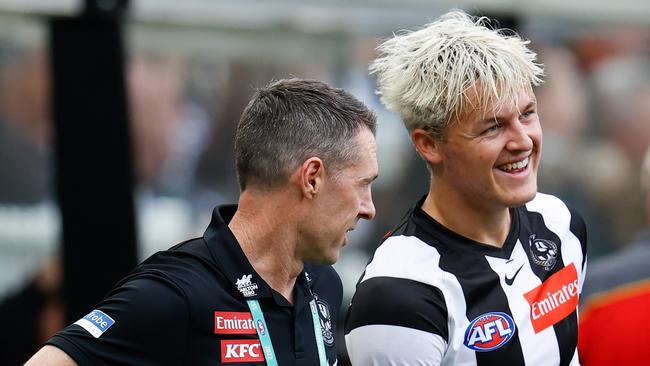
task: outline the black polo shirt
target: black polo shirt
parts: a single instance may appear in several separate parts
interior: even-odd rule
[[[342,284],[336,272],[329,266],[305,264],[305,270],[297,277],[294,305],[270,287],[255,271],[245,256],[227,224],[236,210],[236,205],[215,208],[211,222],[203,237],[181,243],[166,251],[156,253],[142,263],[100,302],[91,313],[58,333],[47,342],[62,349],[81,365],[264,365],[263,355],[246,300],[257,299],[261,306],[279,365],[318,365],[318,354],[309,302],[316,299],[328,362],[332,366],[336,361],[336,321],[342,300]]]

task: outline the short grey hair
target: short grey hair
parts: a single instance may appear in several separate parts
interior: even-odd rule
[[[452,121],[460,119],[467,114],[466,105],[471,104],[472,109],[487,112],[492,102],[496,110],[505,104],[516,100],[517,92],[542,84],[543,70],[542,65],[536,62],[536,54],[527,47],[529,41],[523,40],[513,32],[508,36],[506,32],[488,28],[489,19],[473,17],[459,10],[453,10],[443,15],[436,21],[417,31],[403,31],[382,43],[378,48],[380,56],[370,65],[370,71],[377,76],[378,92],[383,103],[390,109],[400,114],[407,129],[424,128],[436,137],[443,137],[446,126]]]
[[[341,89],[333,88],[320,81],[299,79],[285,79],[274,82],[263,88],[258,89],[245,109],[238,124],[235,141],[235,155],[239,186],[242,191],[250,185],[264,189],[273,189],[286,183],[292,171],[310,157],[318,157],[322,159],[328,171],[335,176],[338,170],[350,165],[356,160],[358,151],[354,139],[362,128],[366,128],[376,135],[376,118],[374,113],[355,97]]]

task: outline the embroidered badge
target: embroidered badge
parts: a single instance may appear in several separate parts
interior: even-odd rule
[[[535,233],[529,237],[529,247],[532,260],[536,264],[543,267],[546,271],[550,271],[555,265],[557,261],[558,249],[558,245],[551,240],[543,239],[537,239]]]
[[[239,291],[246,297],[256,296],[256,291],[258,288],[258,284],[251,282],[252,275],[250,274],[248,275],[244,275],[236,281],[236,285]]]
[[[316,305],[317,305],[323,338],[324,343],[328,346],[332,346],[334,343],[334,337],[331,318],[330,311],[328,304],[324,301],[316,297]]]

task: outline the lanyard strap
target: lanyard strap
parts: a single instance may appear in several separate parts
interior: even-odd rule
[[[318,313],[315,299],[312,299],[309,304],[310,306],[312,316],[314,331],[319,357],[320,362],[320,366],[328,366],[326,358],[325,349],[320,321]]]
[[[256,331],[260,340],[265,357],[266,364],[270,366],[278,366],[270,336],[262,311],[257,300],[256,299],[246,300],[250,310],[255,324]]]
[[[278,366],[270,336],[269,330],[267,326],[260,306],[258,301],[254,299],[249,299],[247,302],[253,318],[258,336],[260,340],[265,357],[266,364],[270,366]],[[319,316],[317,310],[316,302],[313,298],[309,304],[310,306],[315,336],[319,358],[319,366],[328,366],[323,339]]]

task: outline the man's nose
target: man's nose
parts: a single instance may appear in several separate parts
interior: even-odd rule
[[[359,214],[360,217],[365,219],[368,220],[372,220],[375,216],[376,213],[374,204],[370,193],[368,193],[366,197],[362,200],[360,209]]]

